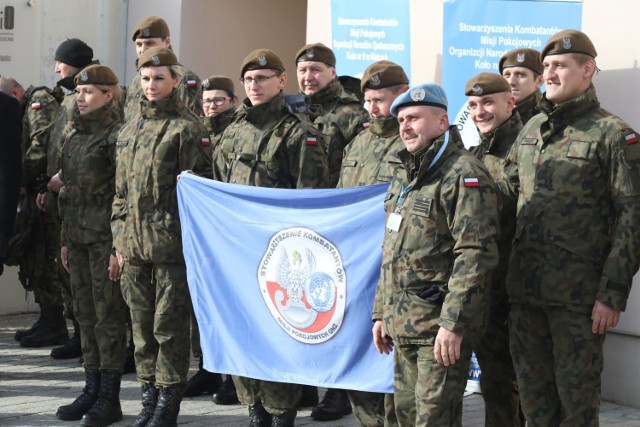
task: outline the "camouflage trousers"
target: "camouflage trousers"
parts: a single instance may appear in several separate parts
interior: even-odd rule
[[[239,400],[245,404],[250,406],[256,403],[261,402],[265,409],[272,415],[280,415],[290,410],[296,410],[299,401],[301,396],[301,385],[259,380],[237,376],[232,376],[236,389]]]
[[[354,415],[362,427],[393,427],[398,426],[395,411],[394,398],[393,394],[378,393],[350,390],[346,391],[352,406]]]
[[[480,385],[485,405],[485,427],[521,427],[521,419],[520,402],[515,372],[509,348],[509,339],[508,322],[510,307],[506,299],[506,291],[501,303],[495,304],[493,298],[489,316],[488,326],[482,337],[478,341],[474,348],[482,374],[480,378]]]
[[[185,264],[147,263],[134,259],[127,259],[121,279],[122,292],[131,314],[137,376],[140,382],[164,388],[183,388],[186,384],[190,361],[189,357],[190,349],[189,335],[190,317],[190,303]]]
[[[539,307],[528,304],[512,304],[510,328],[510,347],[515,367],[523,411],[526,417],[527,427],[550,426],[598,426],[599,420],[601,377],[603,366],[603,353],[604,335],[591,333],[592,322],[590,318],[590,310],[571,311],[565,307]]]
[[[70,279],[74,305],[74,311],[75,317],[80,327],[80,335],[85,369],[105,369],[122,372],[126,351],[126,307],[121,291],[119,282],[114,282],[109,279],[107,270],[111,249],[111,239],[110,241],[87,244],[68,243],[69,252],[68,257],[71,274]]]
[[[60,254],[61,242],[60,238],[61,232],[61,221],[56,209],[55,213],[48,211],[43,215],[43,219],[45,263],[43,275],[46,289],[45,306],[55,300],[55,305],[64,304],[64,314],[67,319],[72,319],[74,316],[74,306],[70,283],[69,273],[63,268],[60,258]],[[54,197],[57,202],[57,195],[53,196],[50,192],[46,198]]]
[[[460,359],[454,364],[447,367],[438,363],[435,359],[433,352],[434,348],[432,344],[400,344],[396,342],[394,349],[394,396],[398,425],[402,426],[451,427],[461,426],[462,414],[462,400],[467,381],[472,347],[468,339],[463,339]]]
[[[199,329],[196,317],[193,309],[193,305],[190,301],[191,328],[191,333],[190,337],[191,347],[191,351],[194,358],[200,358],[203,356],[201,347],[200,342],[200,336]]]

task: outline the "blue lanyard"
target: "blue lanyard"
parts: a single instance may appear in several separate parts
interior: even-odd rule
[[[445,134],[445,140],[443,144],[429,165],[427,171],[431,169],[439,159],[441,157],[447,146],[449,141],[449,134],[448,130]],[[401,187],[401,192],[396,204],[399,208],[404,202],[406,194],[411,191],[415,187],[415,183],[406,187],[404,186]]]

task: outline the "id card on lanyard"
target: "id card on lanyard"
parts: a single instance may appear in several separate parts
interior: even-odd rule
[[[416,182],[407,186],[402,186],[400,194],[396,202],[396,211],[390,214],[387,220],[386,228],[390,231],[398,232],[399,230],[403,219],[400,213],[407,194],[414,188]],[[431,169],[439,159],[448,145],[449,138],[449,134],[448,130],[445,134],[445,141],[429,165],[427,171]]]

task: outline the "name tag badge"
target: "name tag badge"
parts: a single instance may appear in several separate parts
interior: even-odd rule
[[[386,226],[388,230],[397,232],[399,230],[402,220],[403,219],[401,215],[397,213],[392,213],[389,217],[387,221],[387,225]]]

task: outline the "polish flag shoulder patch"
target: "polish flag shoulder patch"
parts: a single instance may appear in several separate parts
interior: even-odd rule
[[[370,124],[369,122],[365,122],[363,125],[363,129],[366,130],[370,128]]]
[[[635,133],[632,133],[627,135],[626,134],[625,138],[627,145],[630,145],[635,143],[639,140],[638,139]]]
[[[467,187],[479,187],[479,182],[478,178],[474,177],[465,177],[464,180],[464,186]]]
[[[309,145],[317,145],[317,138],[314,136],[308,136],[307,139],[306,144]]]
[[[190,80],[186,80],[188,81],[186,82],[188,87],[196,87],[197,85],[197,81],[192,79],[188,79]]]
[[[211,141],[210,138],[206,137],[202,137],[201,140],[201,145],[205,147],[207,147],[211,145]]]
[[[37,102],[33,102],[32,104],[31,102],[31,109],[36,110],[40,110],[42,108],[41,103]]]

